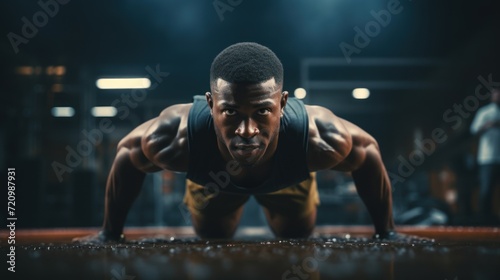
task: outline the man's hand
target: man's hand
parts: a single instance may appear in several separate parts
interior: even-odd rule
[[[417,243],[426,242],[434,242],[434,240],[428,238],[411,235],[410,235],[399,233],[395,231],[390,231],[383,234],[374,234],[372,238],[375,240],[381,241],[398,242],[412,243],[419,242]]]
[[[99,233],[82,237],[78,237],[73,239],[72,242],[77,243],[84,245],[108,244],[111,243],[123,243],[125,242],[125,238],[123,234],[121,234],[118,238],[114,237],[111,237],[107,235],[102,231],[99,232]]]

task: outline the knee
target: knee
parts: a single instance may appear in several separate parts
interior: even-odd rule
[[[316,211],[307,216],[302,218],[295,218],[295,219],[283,216],[284,215],[268,215],[268,221],[271,229],[276,237],[281,238],[305,238],[309,237],[312,233],[314,229],[316,218]]]
[[[200,238],[205,239],[231,239],[234,235],[236,228],[225,228],[221,226],[214,225],[212,226],[194,226],[195,232]]]
[[[277,238],[307,238],[312,234],[314,227],[314,225],[308,226],[300,225],[302,226],[290,227],[280,227],[272,228],[273,232]]]
[[[207,239],[229,239],[233,237],[239,223],[240,211],[236,211],[236,213],[223,217],[217,217],[219,218],[200,216],[192,215],[192,219],[193,225],[195,232],[200,238]]]

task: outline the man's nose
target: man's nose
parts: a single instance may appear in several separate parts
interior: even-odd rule
[[[243,120],[242,120],[239,125],[235,132],[235,133],[241,137],[246,138],[250,138],[256,135],[260,132],[257,126],[257,123],[250,118],[247,119]]]

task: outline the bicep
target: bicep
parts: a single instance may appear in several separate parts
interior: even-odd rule
[[[353,171],[359,168],[364,162],[366,157],[367,149],[373,145],[379,151],[379,146],[376,140],[368,133],[356,125],[344,119],[340,119],[344,126],[348,131],[351,136],[352,141],[352,145],[351,149],[349,153],[343,161],[337,166],[332,169],[336,169],[334,170],[349,171],[347,172]]]

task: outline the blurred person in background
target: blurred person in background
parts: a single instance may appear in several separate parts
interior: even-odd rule
[[[480,184],[479,203],[479,208],[481,223],[487,225],[500,225],[498,217],[494,212],[494,189],[500,185],[500,88],[494,88],[491,92],[491,103],[479,109],[471,125],[470,132],[479,137],[479,144],[477,158]]]

